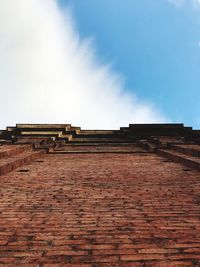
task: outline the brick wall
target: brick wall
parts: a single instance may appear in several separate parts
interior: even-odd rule
[[[68,266],[72,267],[79,266],[85,267],[112,266],[200,266],[200,178],[199,171],[171,161],[159,155],[145,151],[126,151],[130,153],[106,153],[105,148],[103,153],[58,153],[46,154],[42,159],[34,158],[31,164],[22,166],[11,172],[1,176],[0,201],[0,266],[34,266],[47,267]]]

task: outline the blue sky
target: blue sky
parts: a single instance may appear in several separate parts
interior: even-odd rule
[[[18,123],[69,123],[89,129],[117,129],[121,126],[126,126],[130,123],[150,123],[179,122],[195,128],[200,128],[200,110],[199,106],[200,94],[200,0],[31,0],[0,0],[0,115],[0,129]]]
[[[166,0],[80,0],[60,0],[59,3],[64,11],[67,6],[72,10],[79,33],[82,38],[90,37],[94,39],[94,43],[97,51],[98,59],[102,63],[106,62],[112,64],[112,69],[117,72],[123,75],[125,82],[125,87],[128,92],[133,91],[139,98],[152,103],[171,121],[176,122],[182,122],[195,128],[200,128],[200,48],[199,44],[200,38],[200,8],[191,1],[183,0],[174,1],[174,4]]]

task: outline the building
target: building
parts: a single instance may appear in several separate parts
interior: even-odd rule
[[[14,127],[9,127],[5,130],[0,131],[0,177],[1,181],[0,196],[0,266],[33,266],[48,267],[67,266],[72,267],[127,266],[200,266],[200,131],[187,127],[181,124],[133,124],[115,131],[91,130],[82,130],[69,124],[19,124]]]

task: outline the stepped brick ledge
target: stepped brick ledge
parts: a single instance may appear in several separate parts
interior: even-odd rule
[[[181,266],[200,266],[200,131],[187,127],[182,124],[131,124],[127,127],[122,127],[118,130],[83,130],[70,124],[18,124],[0,131],[0,177],[1,181],[0,200],[0,266],[49,267],[105,267],[109,266],[124,267],[151,266],[172,267]]]

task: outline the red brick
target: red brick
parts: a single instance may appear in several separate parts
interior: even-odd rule
[[[166,261],[164,262],[160,262],[156,263],[156,261],[153,265],[155,267],[179,267],[177,266],[184,267],[190,267],[194,266],[192,262],[193,261]],[[152,266],[152,265],[148,265],[147,263],[147,266]]]
[[[47,256],[51,256],[62,255],[71,256],[76,255],[78,256],[81,255],[79,256],[84,255],[88,255],[88,252],[83,250],[75,251],[77,250],[61,250],[57,249],[59,250],[51,250],[46,253]]]
[[[120,256],[120,259],[123,261],[140,261],[144,260],[142,261],[149,260],[160,260],[165,259],[165,256],[164,255],[156,254],[144,255],[140,254],[142,255],[126,255]]]
[[[104,262],[105,263],[113,263],[111,264],[119,262],[119,257],[117,256],[104,255],[104,256],[99,255],[97,256],[84,256],[86,257],[80,256],[82,257],[76,256],[72,257],[71,260],[72,263],[87,263],[91,262],[98,263]]]
[[[149,254],[165,254],[176,253],[179,251],[175,249],[168,249],[152,248],[146,248],[144,249],[138,249],[139,254],[140,253]]]

